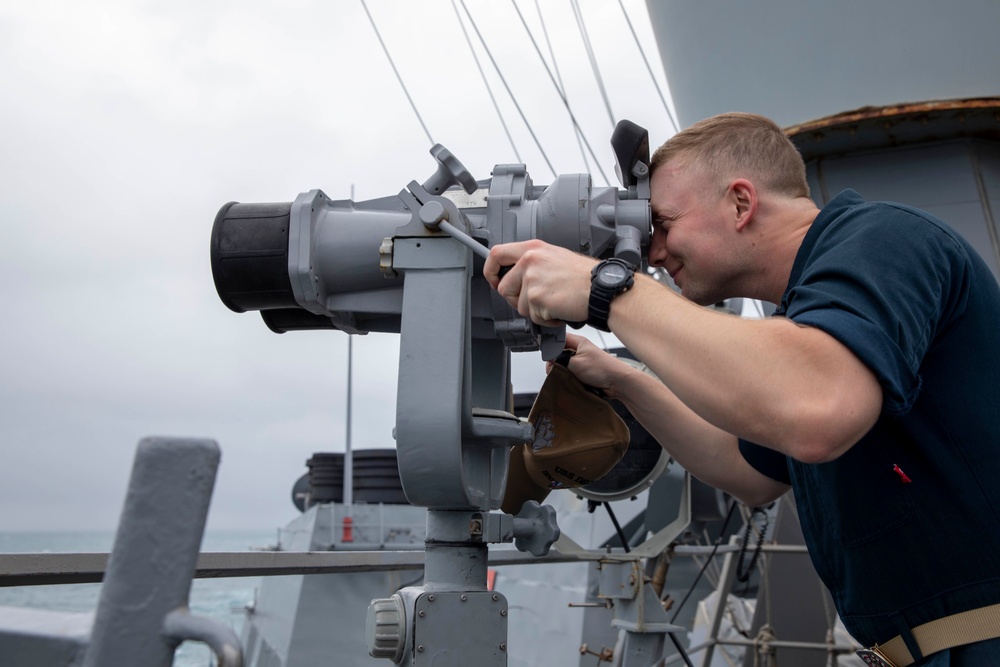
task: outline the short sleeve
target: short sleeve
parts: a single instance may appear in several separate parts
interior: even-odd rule
[[[755,470],[770,478],[785,484],[791,484],[790,473],[788,467],[787,456],[775,450],[769,449],[746,440],[739,439],[739,448],[742,456]]]
[[[966,265],[962,249],[948,233],[933,222],[912,211],[885,204],[865,204],[853,208],[824,229],[797,282],[783,298],[784,316],[799,324],[819,328],[843,343],[875,374],[883,389],[883,408],[887,413],[901,415],[909,411],[920,390],[919,368],[937,328],[961,305],[956,286]]]

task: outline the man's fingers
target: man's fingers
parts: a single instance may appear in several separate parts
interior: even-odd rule
[[[580,346],[581,342],[587,340],[583,337],[575,334],[567,333],[566,337],[566,341],[565,348],[576,352]]]
[[[495,289],[510,270],[525,252],[524,243],[510,243],[493,246],[484,266],[484,276]]]

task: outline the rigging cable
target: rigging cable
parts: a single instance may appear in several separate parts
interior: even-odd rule
[[[760,507],[753,507],[746,523],[746,527],[736,566],[736,578],[741,583],[747,583],[760,557],[764,540],[769,524],[769,518],[765,510]],[[752,531],[754,527],[753,518],[759,514],[763,517],[763,524],[757,536],[757,543],[748,566],[744,569],[744,561],[748,548]]]
[[[431,135],[409,93],[402,79],[386,46],[371,14],[368,8],[365,0],[361,0],[361,3],[375,32],[377,38],[384,52],[401,87],[428,139],[432,145],[435,143]]]
[[[625,536],[616,516],[613,511],[609,502],[606,501],[601,504],[603,504],[609,516],[616,531],[618,537],[623,547],[625,553],[629,553],[630,551],[629,543]]]
[[[732,501],[728,511],[712,550],[705,562],[672,616],[669,623],[674,623],[679,615],[682,609],[694,591],[698,583],[714,557],[720,545],[731,518],[737,505],[736,501]]]
[[[547,31],[539,0],[535,0],[535,7],[552,62],[558,84],[557,88],[565,98],[565,87],[561,77],[551,40]],[[581,139],[582,131],[574,122],[574,133],[583,161],[585,170],[590,173],[590,165]],[[574,116],[570,113],[571,121]]]
[[[553,177],[557,177],[557,173],[529,123],[494,58],[466,5],[464,0],[459,0],[470,22],[493,65],[499,77],[527,128],[544,160],[552,173]]]
[[[457,6],[455,0],[451,0],[451,3],[475,63],[490,97],[491,101],[513,150],[515,156],[519,162],[523,162],[517,149],[511,134],[498,105],[490,85],[487,79],[474,49],[472,43]]]
[[[511,0],[515,10],[550,79],[562,101],[569,115],[577,136],[578,143],[582,139],[593,159],[597,168],[606,184],[610,183],[582,130],[570,106],[560,81],[558,82],[551,72],[545,59],[515,0]],[[541,19],[541,13],[539,8],[539,16]],[[549,37],[546,31],[546,40]],[[551,52],[551,41],[549,47]],[[553,53],[553,64],[555,60]]]
[[[571,0],[571,2],[584,45],[588,55],[594,75],[611,122],[612,127],[616,124],[615,118],[611,108],[609,100],[596,60],[583,19],[582,13],[577,0]]]
[[[676,636],[675,632],[668,632],[667,635],[671,640],[687,667],[694,667],[689,656],[680,643]]]
[[[631,21],[622,0],[618,1],[626,21],[632,34],[637,47],[649,73],[652,81],[676,134],[679,130],[679,125],[673,115],[659,86],[644,50],[641,45]]]

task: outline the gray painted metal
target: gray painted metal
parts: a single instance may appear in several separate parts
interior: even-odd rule
[[[248,665],[255,667],[311,667],[324,664],[376,664],[368,657],[364,634],[365,611],[372,599],[390,595],[400,588],[420,581],[422,576],[425,511],[411,506],[353,505],[354,538],[365,538],[357,542],[343,542],[340,528],[345,508],[333,503],[314,506],[281,531],[280,547],[286,551],[244,554],[255,558],[262,555],[275,558],[272,564],[279,568],[282,562],[301,562],[300,555],[314,564],[324,564],[334,567],[317,569],[306,568],[289,576],[268,576],[263,580],[255,603],[247,612],[242,637]],[[399,550],[408,541],[411,550]]]
[[[204,553],[199,556],[194,578],[209,578],[307,575],[341,573],[390,572],[422,569],[424,565],[423,550],[387,550],[383,551],[308,551],[220,552]],[[0,569],[0,586],[25,586],[59,584],[95,583],[103,581],[108,554],[5,554]],[[577,562],[578,555],[562,553],[555,549],[541,557],[515,551],[493,551],[488,561],[491,566],[523,565],[533,563]]]
[[[794,554],[772,554],[767,557],[765,567],[773,576],[762,577],[761,587],[750,636],[755,637],[764,625],[769,626],[769,634],[778,641],[810,643],[823,647],[832,642],[833,634],[831,625],[836,614],[830,594],[820,580],[810,560]],[[786,545],[805,545],[793,496],[789,494],[778,503],[772,538]],[[823,667],[829,663],[826,651],[792,646],[780,646],[772,642],[769,648],[778,664],[792,664],[804,667]],[[760,661],[754,650],[747,650],[743,667],[755,667]]]
[[[162,630],[162,636],[169,641],[180,643],[187,640],[199,641],[208,645],[215,654],[218,667],[243,667],[243,652],[239,639],[229,627],[192,614],[187,609],[179,608],[168,613],[164,619]]]
[[[716,590],[719,596],[715,611],[711,619],[708,636],[714,638],[718,637],[724,611],[726,607],[726,599],[730,593],[735,579],[736,567],[736,559],[733,552],[729,552],[725,555],[721,572]],[[713,643],[707,646],[702,656],[701,667],[709,667],[712,663],[715,644]],[[737,536],[731,536],[730,545],[735,547],[739,540]]]
[[[520,512],[513,520],[513,536],[515,545],[518,550],[531,553],[536,556],[543,556],[548,553],[553,543],[559,538],[561,533],[556,522],[556,512],[550,505],[540,505],[534,501],[528,501],[523,506]]]
[[[507,625],[508,607],[506,599],[500,593],[488,591],[423,592],[416,600],[413,620],[412,667],[465,667],[472,665],[487,667],[499,667],[507,665]]]
[[[139,443],[124,505],[95,614],[91,615],[69,615],[57,612],[20,612],[16,614],[0,614],[0,652],[4,664],[13,667],[44,665],[69,665],[87,667],[111,667],[135,665],[154,667],[171,665],[175,648],[185,640],[204,641],[215,651],[220,667],[242,667],[242,650],[238,639],[229,627],[190,614],[186,606],[220,456],[217,444],[209,440],[166,438],[146,438]],[[27,565],[37,568],[39,561],[28,558]]]
[[[986,261],[996,277],[1000,280],[1000,222],[996,217],[1000,207],[1000,141],[964,139],[937,141],[858,152],[818,154],[807,162],[807,172],[813,197],[820,206],[845,188],[853,188],[870,200],[898,201],[915,206],[938,216],[950,224],[972,244]]]
[[[996,63],[1000,61],[1000,42],[996,38],[996,28],[1000,23],[1000,4],[992,0],[967,0],[957,5],[931,0],[894,0],[810,3],[799,0],[760,0],[749,6],[739,0],[723,0],[707,3],[678,0],[647,0],[646,4],[674,102],[682,127],[719,112],[738,111],[761,113],[786,126],[860,107],[944,99],[992,96],[999,94]]]
[[[648,558],[655,558],[665,551],[691,523],[691,476],[687,471],[683,471],[682,481],[680,485],[677,516],[672,522],[629,551],[611,554],[595,552],[585,549],[575,542],[567,535],[561,535],[555,544],[561,553],[576,553],[581,560],[604,560],[637,561]]]
[[[423,550],[412,549],[364,551],[304,551],[212,552],[199,554],[194,578],[216,578],[371,572],[390,572],[422,569],[424,562]],[[59,584],[94,583],[103,581],[108,554],[104,553],[60,554],[5,554],[0,565],[0,586],[25,586]],[[578,562],[581,556],[574,552],[562,552],[555,548],[543,557],[507,550],[493,550],[489,557],[489,565],[498,567],[531,564]],[[675,556],[707,555],[713,551],[722,554],[739,550],[739,546],[706,547],[679,545],[672,550]],[[765,544],[761,550],[766,553],[807,553],[804,545],[784,544]],[[606,555],[604,551],[588,550],[592,560],[598,560]]]
[[[94,620],[91,640],[82,667],[117,665],[147,665],[151,667],[171,664],[176,646],[185,639],[212,638],[213,649],[225,647],[220,659],[235,667],[243,663],[238,640],[229,629],[204,619],[172,617],[166,632],[165,623],[168,616],[186,607],[220,455],[217,444],[210,440],[147,438],[139,443],[125,502]]]
[[[511,350],[541,349],[544,358],[551,358],[563,350],[564,328],[539,328],[527,321],[489,289],[477,270],[486,244],[538,238],[596,255],[615,253],[637,258],[649,240],[648,186],[620,193],[614,188],[593,188],[588,175],[566,175],[544,191],[534,188],[522,164],[495,168],[485,208],[459,209],[453,198],[440,196],[449,186],[460,183],[470,196],[481,188],[455,158],[439,145],[432,150],[439,170],[422,185],[412,181],[398,197],[364,203],[331,202],[319,191],[302,194],[291,204],[288,267],[291,289],[300,308],[328,317],[335,326],[349,333],[398,330],[401,335],[396,428],[397,452],[402,486],[410,503],[428,508],[424,586],[417,590],[457,592],[459,596],[486,589],[487,543],[515,539],[518,546],[542,554],[558,533],[548,508],[511,520],[490,518],[486,513],[499,508],[505,486],[509,446],[530,440],[531,426],[508,413]],[[623,167],[645,186],[649,175],[630,163]],[[405,613],[412,616],[418,595],[400,597]],[[373,256],[362,249],[380,248],[378,264],[359,259]],[[281,653],[282,638],[268,643],[270,655]],[[473,625],[489,622],[475,610],[468,621]],[[306,594],[292,594],[300,611]],[[404,660],[420,662],[415,647]],[[474,663],[478,654],[467,654],[464,659]],[[445,234],[459,235],[464,246]],[[410,643],[413,626],[405,625]]]
[[[642,186],[620,195],[615,188],[593,189],[588,175],[562,177],[538,195],[522,165],[495,169],[486,208],[462,212],[451,199],[439,195],[457,183],[470,195],[479,187],[458,160],[440,145],[431,149],[439,168],[422,186],[413,180],[396,200],[383,207],[367,206],[367,213],[384,215],[363,230],[356,225],[358,209],[351,203],[330,202],[319,190],[299,196],[291,207],[288,267],[292,291],[299,305],[313,313],[330,317],[334,325],[349,333],[364,332],[372,314],[378,312],[380,330],[395,330],[395,314],[401,336],[395,436],[401,483],[410,503],[428,508],[424,590],[466,593],[486,589],[487,542],[517,539],[516,546],[543,554],[558,534],[550,509],[534,508],[508,525],[484,518],[483,514],[500,507],[505,485],[509,447],[530,439],[531,426],[508,414],[509,349],[541,349],[543,358],[552,358],[563,350],[564,327],[541,329],[528,322],[488,289],[475,269],[484,252],[475,238],[491,242],[537,238],[596,255],[613,252],[637,262],[649,240],[648,174],[644,164],[622,165]],[[358,249],[380,247],[379,265],[354,266],[346,255],[368,257]],[[398,599],[409,618],[419,596],[402,596]],[[376,275],[390,279],[392,296],[372,285]],[[490,660],[487,649],[463,657],[470,662]],[[422,664],[416,647],[402,659],[408,664]],[[478,607],[470,605],[473,624],[486,623]],[[412,625],[406,624],[407,642],[412,645]],[[649,157],[636,154],[633,158],[637,164]],[[427,387],[437,392],[428,398]]]
[[[338,543],[332,552],[307,554],[316,565],[343,563],[354,572],[356,555],[360,561],[384,566],[383,558],[409,558],[412,570],[266,578],[259,597],[243,628],[248,664],[256,667],[314,665],[335,655],[342,664],[367,664],[367,650],[360,638],[362,617],[369,601],[392,593],[420,576],[419,567],[425,557],[422,551],[386,553],[378,551],[350,552],[351,544]],[[586,643],[596,651],[613,649],[619,630],[610,628],[615,611],[604,607],[569,609],[566,604],[596,603],[596,578],[591,595],[587,575],[598,568],[596,562],[579,562],[579,554],[561,554],[554,548],[546,558],[532,558],[507,546],[490,548],[488,566],[496,567],[497,589],[509,602],[508,664],[517,667],[547,665],[593,667],[594,657],[580,655],[580,645]],[[566,531],[596,559],[609,555],[604,549],[595,549],[614,533],[606,514],[588,514],[584,502],[567,491],[550,495]],[[282,532],[282,549],[317,548],[330,543],[330,525],[338,524],[339,510],[335,504],[312,507]],[[384,520],[368,522],[382,526],[387,537],[406,524],[412,524],[414,508],[406,506],[354,507],[357,531],[359,509],[368,511],[373,518],[384,512]],[[671,566],[671,579],[676,579],[674,597],[678,599],[697,571],[697,565],[685,557]],[[646,495],[635,501],[615,502],[616,512],[625,523],[646,506]],[[469,530],[465,519],[452,522],[437,531],[458,540]],[[276,567],[300,555],[290,551],[260,554],[244,554],[255,562],[260,555],[274,557]],[[411,587],[410,610],[423,590]],[[375,539],[369,538],[362,547],[380,549]],[[316,513],[328,515],[319,521]]]
[[[0,607],[0,664],[12,667],[79,667],[89,638],[93,620],[93,613],[74,613],[45,610]]]

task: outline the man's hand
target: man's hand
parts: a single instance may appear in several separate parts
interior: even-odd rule
[[[493,288],[522,315],[543,326],[557,326],[567,321],[582,322],[587,320],[591,278],[589,273],[597,260],[538,240],[493,246],[484,267],[484,276]],[[511,267],[502,279],[499,275],[502,267]]]
[[[619,383],[626,380],[625,376],[636,369],[598,347],[586,338],[573,334],[567,334],[566,341],[566,349],[575,351],[568,367],[584,384],[601,389],[610,400],[619,398],[617,389]]]

